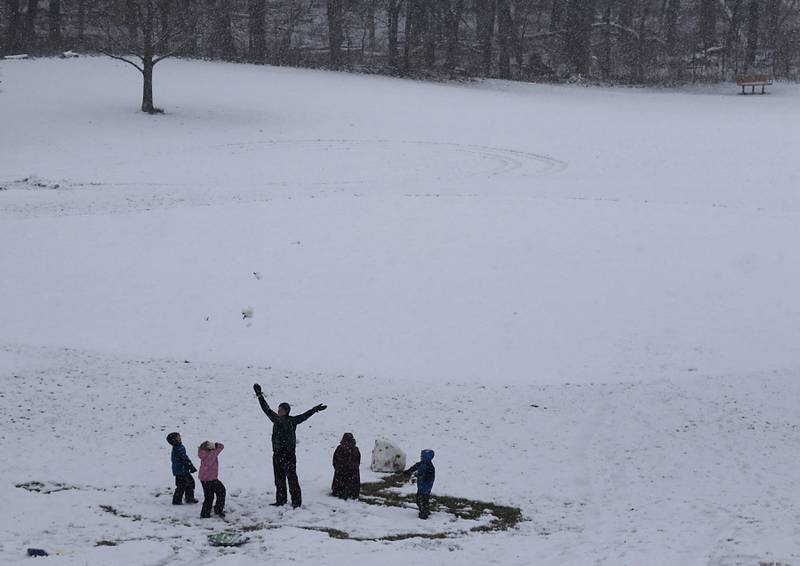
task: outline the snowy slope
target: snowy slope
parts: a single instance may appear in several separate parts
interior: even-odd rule
[[[137,113],[138,77],[126,67],[100,59],[3,61],[0,113],[0,361],[3,460],[0,464],[0,495],[13,511],[0,519],[0,563],[17,564],[28,545],[65,550],[53,564],[248,564],[280,558],[336,564],[433,562],[439,564],[757,564],[761,561],[800,562],[796,410],[800,323],[797,132],[799,89],[777,84],[768,98],[730,94],[550,87],[491,82],[455,86],[317,72],[205,63],[165,62],[156,75],[156,99],[168,114],[151,118]],[[477,535],[445,513],[420,526],[413,512],[329,500],[330,455],[343,431],[353,431],[365,456],[377,436],[394,437],[412,454],[429,445],[437,450],[437,492],[519,506],[527,518],[517,531]],[[253,528],[251,542],[236,551],[209,551],[204,536],[218,525],[200,522],[198,510],[165,505],[170,483],[165,432],[181,429],[190,450],[206,438],[226,442],[220,469],[229,489],[232,526]],[[261,381],[273,402],[288,400],[301,409],[324,400],[331,408],[301,429],[299,455],[306,507],[295,513],[264,507],[271,497],[267,427],[249,388]],[[339,529],[362,539],[411,532],[453,534],[446,539],[365,542],[332,538],[317,528]],[[46,494],[13,487],[31,481],[70,488]],[[100,540],[120,541],[119,546],[92,546]]]

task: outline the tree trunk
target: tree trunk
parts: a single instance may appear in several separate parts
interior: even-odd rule
[[[36,32],[35,25],[38,8],[38,0],[28,0],[27,5],[27,10],[25,18],[25,38],[26,48],[30,50],[31,48],[35,46],[36,38]]]
[[[570,0],[567,7],[566,22],[566,35],[565,33],[567,59],[576,74],[588,76],[591,64],[591,51],[590,38],[595,9],[594,0]]]
[[[463,0],[449,0],[445,20],[446,47],[445,60],[445,68],[452,73],[456,68],[458,59],[459,37],[460,23],[463,10]]]
[[[499,49],[498,68],[498,76],[502,79],[511,79],[510,63],[511,45],[513,41],[513,23],[511,13],[510,0],[497,0],[498,38]]]
[[[367,49],[372,53],[377,52],[376,22],[376,0],[368,0],[366,19],[367,35]]]
[[[329,56],[330,67],[337,68],[341,66],[341,47],[343,39],[342,28],[342,23],[343,11],[342,0],[326,0],[326,6],[328,30]]]
[[[236,52],[232,32],[232,17],[231,12],[232,8],[230,0],[217,0],[215,8],[215,14],[213,30],[212,48],[213,56],[225,60],[233,60],[236,56]]]
[[[495,0],[477,0],[477,29],[479,41],[481,47],[483,72],[484,76],[491,76],[492,64],[493,46],[496,6]]]
[[[664,24],[665,30],[666,53],[671,57],[677,57],[678,37],[678,18],[680,10],[680,0],[667,0],[668,2],[665,13],[665,20]]]
[[[635,5],[635,0],[620,0],[619,11],[619,24],[624,29],[620,31],[620,38],[618,42],[619,52],[619,59],[624,67],[624,71],[630,79],[634,77],[637,64],[638,42],[635,36],[632,32],[634,27]]]
[[[717,6],[717,0],[701,0],[699,24],[699,30],[701,47],[705,51],[716,45]]]
[[[8,18],[8,23],[6,27],[6,39],[4,47],[7,53],[12,54],[18,54],[21,48],[21,25],[19,8],[19,4],[18,0],[6,0],[6,11]]]
[[[416,4],[417,0],[405,0],[406,7],[406,11],[404,33],[404,44],[403,67],[406,72],[410,71],[411,63],[410,59],[411,55],[411,47],[414,41],[414,37],[416,24],[415,20],[416,16]]]
[[[766,40],[766,47],[771,51],[772,75],[777,77],[779,68],[778,63],[779,39],[780,21],[780,0],[766,0],[765,6]]]
[[[388,0],[387,5],[388,35],[388,65],[392,68],[396,68],[398,64],[398,52],[397,45],[398,41],[399,19],[400,13],[402,6],[402,0]]]
[[[61,22],[61,4],[60,0],[50,0],[48,16],[49,20],[49,43],[52,50],[60,49],[62,41]]]
[[[142,73],[143,77],[143,93],[141,111],[151,114],[156,113],[156,110],[153,101],[153,70],[154,66],[152,61],[145,60],[143,64],[143,69]]]
[[[249,57],[251,62],[262,64],[266,61],[266,34],[265,23],[266,11],[265,0],[249,0]]]
[[[613,0],[606,0],[605,10],[603,20],[604,24],[603,47],[604,54],[603,58],[602,67],[603,74],[607,80],[611,77],[613,69],[612,52],[612,31],[611,27],[612,17],[612,8]]]
[[[672,80],[681,80],[682,76],[680,59],[678,51],[679,33],[679,26],[680,0],[668,0],[668,4],[665,12],[664,31],[669,70]]]
[[[758,46],[759,23],[760,17],[760,10],[759,6],[760,0],[750,0],[748,12],[747,33],[746,41],[745,66],[745,71],[749,71],[751,67],[755,64],[756,53]]]
[[[194,57],[200,53],[199,42],[203,40],[202,34],[198,28],[198,17],[202,11],[201,4],[201,0],[180,0],[176,7],[176,18],[180,22],[182,33],[180,34],[181,40],[181,47],[177,55]]]
[[[420,7],[420,19],[423,25],[424,57],[425,66],[431,70],[435,65],[435,58],[436,36],[437,31],[436,20],[433,4],[429,2],[425,2]]]
[[[553,32],[560,30],[563,22],[564,8],[564,0],[552,0],[552,3],[550,17],[550,31]]]
[[[83,48],[85,43],[85,34],[87,15],[87,0],[78,0],[78,20],[77,24],[78,28],[77,30],[78,38],[78,47]]]
[[[726,73],[726,69],[732,58],[734,62],[734,68],[736,68],[736,49],[738,45],[738,41],[741,21],[741,16],[742,0],[735,0],[731,12],[731,16],[727,32],[725,36],[725,41],[723,53],[723,69],[722,67],[723,77]]]
[[[139,41],[139,23],[134,0],[126,0],[125,7],[125,25],[127,29],[129,48],[131,51],[135,51]]]
[[[154,52],[154,44],[155,22],[156,16],[155,12],[156,8],[150,0],[147,0],[142,8],[140,20],[140,25],[142,36],[142,51],[141,55],[142,61],[143,89],[142,103],[141,110],[146,113],[153,114],[157,112],[153,102],[153,73],[155,53]]]
[[[160,2],[157,9],[159,10],[159,29],[157,33],[164,39],[163,44],[159,47],[165,51],[169,51],[172,47],[169,35],[169,31],[171,28],[171,19],[172,15],[171,10],[171,2]]]
[[[633,77],[636,82],[640,83],[644,81],[645,75],[645,65],[647,53],[647,44],[646,40],[647,24],[653,4],[650,2],[644,2],[643,8],[637,29],[637,33],[635,37],[636,41],[636,46],[633,69]]]

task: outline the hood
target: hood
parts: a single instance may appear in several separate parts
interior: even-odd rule
[[[348,432],[344,434],[341,440],[340,445],[347,447],[356,447],[356,442],[353,434]]]
[[[426,449],[421,451],[421,461],[424,462],[429,462],[433,459],[435,454],[433,450],[429,449]]]
[[[173,446],[177,446],[179,443],[177,440],[179,433],[177,432],[172,432],[167,435],[166,439],[169,444]]]

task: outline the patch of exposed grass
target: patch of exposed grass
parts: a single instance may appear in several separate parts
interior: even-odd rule
[[[46,494],[56,493],[61,491],[74,490],[78,489],[77,487],[55,482],[50,482],[46,483],[38,481],[31,481],[29,482],[15,484],[16,488],[24,489],[31,492]]]
[[[141,521],[143,516],[136,514],[127,514],[119,511],[111,505],[100,505],[99,508],[106,512],[114,515],[120,517],[129,519],[133,521]]]
[[[321,532],[328,534],[332,538],[344,540],[347,539],[351,539],[350,534],[344,531],[338,529],[326,527],[299,527],[305,530],[309,530]]]
[[[499,505],[494,503],[442,495],[433,495],[431,499],[431,511],[444,512],[465,520],[477,520],[486,515],[492,515],[491,523],[471,528],[470,532],[494,532],[508,530],[516,527],[524,518],[521,510],[515,507]],[[396,491],[407,482],[407,477],[400,474],[386,475],[381,481],[362,484],[361,490],[362,494],[361,501],[371,505],[406,508],[415,505],[415,496],[411,494],[403,494]],[[447,535],[411,535],[426,538],[443,538]],[[411,538],[404,535],[394,535],[406,538]],[[379,540],[392,540],[391,537]]]
[[[274,525],[263,523],[253,523],[255,524],[244,525],[238,528],[239,531],[246,532],[251,532],[276,528]]]

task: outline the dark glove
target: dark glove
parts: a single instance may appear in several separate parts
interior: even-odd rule
[[[197,471],[196,467],[192,464],[190,464],[190,473],[195,473]]]
[[[257,383],[253,385],[253,388],[257,396],[261,396],[263,395],[261,386]]]
[[[314,407],[314,409],[317,412],[323,411],[327,409],[327,405],[321,404],[318,405]]]

